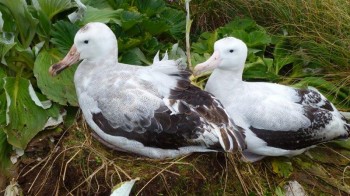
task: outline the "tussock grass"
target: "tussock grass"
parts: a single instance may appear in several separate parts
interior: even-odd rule
[[[334,89],[327,89],[329,94],[333,94],[335,100],[344,89],[349,95],[350,77],[350,19],[350,1],[344,0],[309,1],[305,0],[297,1],[275,0],[261,0],[251,1],[238,0],[233,4],[234,8],[230,10],[237,15],[243,15],[251,17],[259,24],[267,28],[270,33],[276,35],[281,35],[288,38],[292,46],[284,49],[297,56],[307,64],[307,66],[316,67],[321,69],[320,73],[315,73],[315,76],[322,77],[336,86]],[[347,111],[350,101],[350,95],[344,97],[344,101],[339,102],[337,106]]]
[[[317,195],[321,192],[332,194],[345,193],[350,183],[350,171],[348,167],[350,160],[349,151],[339,150],[323,145],[306,155],[298,156],[292,159],[282,158],[268,158],[253,164],[242,162],[240,154],[210,153],[196,153],[174,159],[156,160],[122,152],[114,151],[102,145],[92,137],[91,131],[81,117],[73,126],[64,131],[50,151],[44,157],[40,152],[41,161],[22,161],[19,173],[15,181],[19,182],[25,195],[109,195],[112,187],[121,182],[137,178],[141,178],[135,184],[131,194],[136,195],[250,195],[263,195],[270,194],[274,195],[276,190],[282,189],[289,180],[296,180],[306,188],[311,195]],[[272,163],[285,163],[292,163],[294,170],[285,177],[276,172]],[[324,153],[332,158],[323,157]],[[35,160],[36,156],[29,156]]]
[[[331,101],[335,102],[337,107],[346,111],[350,110],[350,44],[350,1],[344,0],[307,1],[307,0],[294,1],[280,0],[240,0],[232,1],[228,0],[218,1],[206,1],[194,0],[190,2],[194,20],[193,31],[193,36],[198,32],[211,31],[220,26],[222,26],[236,17],[249,17],[253,19],[260,25],[266,28],[270,34],[279,37],[283,37],[288,39],[288,44],[282,46],[281,50],[285,50],[286,55],[289,54],[297,57],[298,61],[302,62],[303,68],[309,68],[310,73],[306,74],[313,77],[322,78],[334,84],[334,88],[326,85],[312,83],[311,85],[321,89],[322,93],[326,94]],[[281,83],[288,84],[293,84],[303,79],[302,72],[297,75],[290,77],[286,75]]]
[[[249,16],[268,29],[273,34],[277,34],[282,33],[287,34],[296,45],[303,48],[307,54],[314,58],[310,59],[324,66],[328,69],[343,72],[345,68],[349,68],[350,50],[350,2],[345,0],[325,1],[308,1],[304,0],[300,1],[268,0],[247,1],[237,0],[234,5],[236,13],[244,14]]]
[[[177,195],[181,195],[190,193],[195,194],[203,194],[212,192],[215,194],[241,195],[252,191],[251,187],[246,185],[245,192],[241,186],[246,175],[239,174],[242,166],[249,167],[250,164],[246,165],[232,160],[239,158],[221,153],[198,153],[173,159],[161,160],[156,160],[121,152],[113,151],[101,144],[92,137],[91,131],[82,118],[70,128],[65,131],[55,145],[48,154],[39,161],[26,163],[21,163],[22,167],[16,180],[18,181],[23,189],[25,194],[34,195],[86,195],[97,194],[108,195],[113,186],[121,182],[136,178],[141,178],[136,183],[131,195],[152,195],[156,194]],[[30,157],[35,160],[35,155]],[[261,185],[257,184],[254,186],[258,187]]]

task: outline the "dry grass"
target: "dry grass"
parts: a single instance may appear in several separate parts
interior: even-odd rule
[[[34,154],[30,157],[36,161],[29,161],[22,160],[20,172],[16,178],[26,195],[109,195],[112,187],[118,183],[132,179],[139,178],[132,191],[132,195],[249,195],[258,195],[275,194],[276,187],[283,187],[287,181],[295,179],[305,186],[311,195],[316,195],[322,192],[331,194],[344,193],[350,182],[350,171],[347,166],[350,162],[350,153],[343,150],[338,150],[324,146],[318,149],[332,155],[332,160],[337,160],[338,163],[324,161],[324,158],[312,159],[305,155],[296,157],[290,160],[285,158],[269,158],[254,164],[241,162],[240,155],[217,153],[197,153],[175,159],[165,160],[155,160],[110,150],[99,143],[91,136],[90,130],[82,120],[78,120],[72,127],[63,132],[49,152],[38,161]],[[293,172],[285,178],[273,170],[272,162],[291,162],[294,168]],[[316,170],[309,165],[313,165],[320,169]],[[321,156],[312,152],[312,156]]]
[[[314,76],[322,77],[336,85],[336,88],[326,90],[335,97],[341,96],[341,91],[346,91],[346,95],[341,98],[344,101],[339,101],[338,106],[349,111],[350,94],[349,96],[350,76],[350,50],[350,1],[344,0],[311,1],[305,0],[298,1],[276,0],[236,0],[231,11],[237,15],[243,15],[251,17],[259,24],[267,28],[271,34],[280,35],[284,34],[284,37],[288,37],[293,47],[286,48],[284,49],[297,56],[307,64],[307,66],[321,68],[321,72]]]
[[[321,89],[322,93],[329,94],[328,98],[335,103],[341,109],[346,111],[350,110],[350,76],[350,5],[350,1],[344,0],[336,0],[314,1],[303,0],[299,1],[277,0],[240,0],[232,1],[228,0],[216,1],[208,0],[210,1],[192,0],[191,4],[192,18],[194,19],[192,31],[194,38],[197,32],[212,31],[218,27],[222,26],[236,17],[249,17],[255,20],[260,25],[266,28],[270,34],[288,38],[289,44],[283,46],[283,50],[292,55],[297,57],[302,64],[299,70],[306,68],[311,68],[318,71],[309,75],[324,79],[334,84],[334,87],[329,87],[311,82],[311,85]],[[285,77],[282,83],[287,84],[293,84],[302,80],[305,74],[300,73]]]

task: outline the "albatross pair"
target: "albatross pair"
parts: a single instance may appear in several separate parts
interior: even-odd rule
[[[87,122],[96,134],[97,139],[106,145],[118,150],[130,152],[149,157],[162,159],[175,157],[193,152],[222,151],[235,151],[245,148],[244,136],[238,126],[234,125],[220,102],[210,94],[192,85],[189,80],[189,73],[179,61],[168,60],[160,61],[155,61],[153,65],[147,67],[118,63],[118,51],[116,37],[109,27],[102,23],[89,23],[79,30],[74,39],[74,44],[62,61],[51,66],[49,71],[53,76],[58,74],[64,69],[82,59],[74,75],[74,81],[80,107]]]
[[[243,82],[242,77],[243,71],[248,51],[246,44],[240,40],[232,37],[228,37],[217,41],[214,46],[214,53],[206,62],[199,64],[195,67],[194,74],[199,75],[204,72],[214,70],[207,82],[205,90],[211,93],[220,100],[235,123],[240,126],[245,130],[245,140],[247,144],[247,148],[243,153],[248,160],[253,161],[259,160],[265,156],[293,156],[301,153],[317,144],[336,139],[345,139],[349,137],[350,131],[350,125],[334,106],[320,93],[315,88],[298,89],[282,85],[262,82]]]
[[[188,78],[190,74],[179,61],[166,60],[162,61],[155,61],[153,65],[146,67],[118,63],[118,53],[116,36],[104,23],[89,23],[79,30],[75,37],[73,46],[64,59],[51,67],[49,71],[53,75],[59,74],[62,70],[83,59],[75,73],[74,79],[79,103],[87,122],[96,134],[97,139],[109,147],[154,158],[171,158],[194,152],[221,151],[230,151],[243,150],[244,154],[248,160],[253,161],[258,160],[265,156],[290,156],[302,153],[308,148],[320,143],[334,139],[348,138],[350,126],[346,123],[344,118],[329,101],[324,98],[316,89],[296,89],[276,84],[264,83],[250,83],[242,81],[242,75],[247,53],[247,47],[242,41],[234,38],[226,38],[215,43],[215,51],[212,57],[206,62],[197,66],[194,73],[198,74],[209,69],[215,69],[206,86],[206,90],[214,94],[223,104],[227,108],[228,114],[219,101],[211,94],[201,90],[191,84]]]

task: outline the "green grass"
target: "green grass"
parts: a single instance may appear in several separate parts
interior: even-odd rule
[[[303,85],[307,84],[316,87],[332,101],[333,101],[340,110],[350,111],[350,49],[350,1],[344,0],[309,1],[305,0],[294,1],[282,0],[238,0],[234,1],[228,0],[215,1],[211,0],[207,1],[193,0],[191,4],[192,17],[194,21],[192,31],[192,40],[196,40],[197,33],[205,31],[212,31],[219,26],[222,26],[237,17],[249,17],[255,20],[258,24],[262,26],[272,35],[276,38],[283,38],[287,40],[286,44],[278,46],[284,53],[296,57],[298,64],[296,69],[303,70],[297,74],[292,74],[288,67],[278,74],[283,75],[284,79],[281,83],[288,84],[295,84],[301,81]],[[316,77],[317,80],[309,79],[303,81],[305,77]],[[325,82],[318,82],[323,78]]]

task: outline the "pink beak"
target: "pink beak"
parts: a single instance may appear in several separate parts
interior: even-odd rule
[[[193,74],[194,76],[198,76],[206,72],[214,70],[219,65],[221,60],[220,57],[220,53],[217,51],[215,51],[210,58],[206,61],[202,63],[196,65],[196,67],[194,69]]]
[[[64,59],[57,63],[52,65],[49,69],[49,73],[53,76],[55,76],[57,75],[66,68],[67,68],[75,63],[76,63],[79,61],[80,55],[75,45],[73,45],[66,56],[65,55]]]

